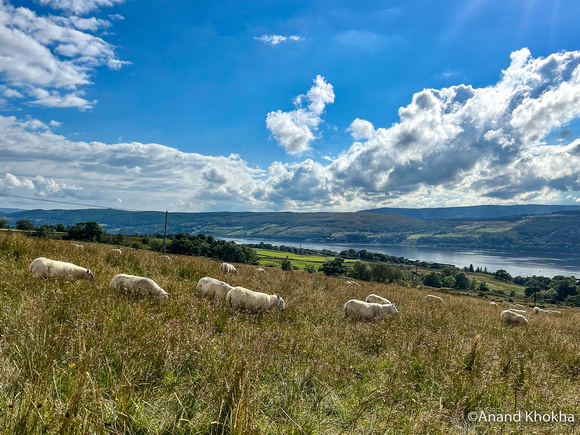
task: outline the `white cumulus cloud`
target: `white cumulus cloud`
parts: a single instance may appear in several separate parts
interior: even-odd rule
[[[240,155],[214,156],[184,152],[163,145],[126,142],[112,143],[73,141],[50,131],[59,124],[28,118],[0,117],[0,186],[15,195],[66,198],[114,207],[121,202],[125,208],[161,210],[169,208],[187,211],[234,210],[289,210],[342,211],[385,206],[419,207],[527,203],[575,203],[580,197],[580,141],[574,133],[580,114],[580,52],[559,52],[546,57],[533,58],[526,48],[512,54],[511,64],[502,72],[497,82],[481,88],[463,84],[440,89],[424,89],[414,94],[409,104],[399,108],[399,121],[385,128],[356,117],[348,129],[354,140],[351,146],[335,157],[317,162],[311,158],[291,163],[273,162],[265,169],[251,167]],[[290,154],[306,151],[315,138],[326,106],[334,101],[334,89],[319,75],[310,91],[295,99],[296,109],[290,112],[269,112],[266,123],[275,138]]]
[[[254,40],[257,40],[269,45],[277,45],[284,42],[297,42],[302,41],[305,39],[298,35],[285,36],[281,35],[271,34],[269,35],[262,35],[259,37],[254,37]]]
[[[318,127],[322,121],[321,117],[326,106],[333,103],[335,96],[332,84],[326,82],[322,76],[318,75],[314,81],[314,84],[305,95],[301,95],[295,98],[294,102],[296,109],[289,112],[284,112],[280,110],[268,113],[266,119],[266,126],[271,132],[278,143],[290,154],[300,154],[310,149],[310,143],[316,138],[316,134]],[[305,101],[308,105],[306,107],[302,106]]]
[[[126,0],[37,0],[40,4],[75,14],[80,15],[105,7],[110,7],[124,2]]]
[[[91,75],[97,67],[106,66],[110,69],[118,69],[126,63],[117,58],[114,46],[89,32],[110,26],[110,22],[101,19],[57,16],[40,16],[33,11],[24,7],[16,8],[3,1],[0,5],[0,70],[5,86],[4,95],[9,98],[26,98],[28,102],[47,107],[77,107],[83,109],[90,108],[95,102],[82,97],[83,93],[79,88],[91,84]]]

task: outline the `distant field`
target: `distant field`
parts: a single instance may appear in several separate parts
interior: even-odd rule
[[[314,265],[318,267],[326,261],[335,258],[333,257],[310,255],[301,255],[287,252],[263,249],[254,249],[259,257],[259,261],[261,265],[275,265],[280,267],[282,260],[288,258],[292,263],[292,265],[297,267],[302,270],[309,264]],[[345,260],[345,263],[353,262],[356,260]]]
[[[32,238],[1,232],[0,245],[0,433],[7,434],[331,434],[443,434],[574,433],[576,426],[565,422],[486,423],[469,421],[469,413],[560,412],[580,418],[580,311],[562,307],[563,316],[535,315],[528,310],[528,327],[503,327],[498,310],[486,300],[397,286],[362,282],[360,287],[348,284],[345,280],[297,271],[287,272],[270,268],[259,274],[253,266],[237,264],[240,274],[226,277],[219,271],[219,262],[203,258],[172,256],[170,261],[160,259],[158,253],[124,248],[121,256],[111,255],[110,246],[86,243],[81,251],[69,242]],[[279,294],[286,300],[286,312],[275,311],[259,315],[238,313],[234,318],[227,307],[198,297],[193,289],[202,276],[213,276],[251,289]],[[33,278],[27,270],[31,260],[42,255],[90,267],[96,281],[60,282]],[[114,294],[109,290],[109,280],[119,272],[151,277],[172,295],[165,304]],[[372,292],[393,300],[401,313],[373,323],[343,319],[343,305],[349,298],[363,299]],[[434,307],[423,300],[428,292],[444,297],[446,305]]]

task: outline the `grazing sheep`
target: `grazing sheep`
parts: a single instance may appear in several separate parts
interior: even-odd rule
[[[122,254],[122,251],[119,249],[111,249],[111,254],[120,255]]]
[[[72,244],[72,246],[78,249],[84,249],[84,246],[80,244]]]
[[[534,313],[537,314],[541,313],[550,314],[550,315],[554,313],[550,310],[542,309],[536,306],[535,308],[534,306]]]
[[[285,302],[278,294],[270,295],[265,293],[257,292],[241,287],[234,287],[226,294],[226,301],[230,306],[233,312],[235,310],[252,312],[263,311],[268,311],[275,307],[279,307],[283,312],[285,309]]]
[[[515,312],[511,310],[505,310],[501,312],[500,316],[503,323],[510,325],[524,325],[528,324],[528,320],[522,315]]]
[[[363,320],[370,320],[383,318],[390,314],[398,315],[399,313],[394,304],[386,304],[370,303],[358,300],[352,299],[345,303],[344,307],[345,317],[350,317]]]
[[[220,266],[220,270],[224,273],[228,274],[229,273],[238,274],[238,270],[232,264],[226,263],[222,263]]]
[[[498,306],[497,303],[492,301],[491,303],[490,301],[490,305],[494,306]]]
[[[510,304],[509,306],[514,308],[523,309],[524,309],[525,311],[526,307],[520,304]]]
[[[265,269],[264,269],[260,267],[261,268],[257,268],[256,271],[257,272],[265,272]]]
[[[350,285],[355,285],[360,287],[360,284],[358,282],[350,280],[347,280],[346,283]]]
[[[557,310],[546,310],[548,311],[552,314],[561,314],[559,315],[563,314],[559,311]]]
[[[227,294],[233,287],[226,283],[210,277],[204,277],[199,280],[197,284],[196,290],[200,295],[216,300],[222,300],[226,298]]]
[[[365,301],[368,303],[376,303],[384,305],[388,304],[392,304],[389,300],[374,294],[370,294],[370,295],[366,297]]]
[[[170,261],[170,257],[167,255],[160,255],[159,258],[169,261]]]
[[[522,314],[526,313],[526,310],[521,310],[517,309],[511,308],[507,310],[510,311],[520,314]]]
[[[111,279],[110,286],[110,290],[120,293],[126,293],[139,296],[147,296],[147,295],[155,297],[160,301],[165,300],[171,295],[166,292],[150,278],[123,274],[119,274]]]
[[[44,278],[52,278],[70,282],[82,279],[93,281],[94,277],[90,270],[71,263],[53,260],[43,257],[39,257],[32,261],[29,267],[29,270],[33,276]]]
[[[446,304],[445,303],[442,298],[432,295],[427,295],[424,299],[428,302],[434,302],[442,304]]]

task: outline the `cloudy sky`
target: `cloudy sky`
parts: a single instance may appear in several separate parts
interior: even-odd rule
[[[416,207],[531,203],[580,204],[580,11],[575,0],[472,0],[314,1],[187,2],[175,0],[0,0],[0,196],[0,207],[37,208],[74,208],[63,204],[20,199],[15,196],[138,210],[203,211],[241,210],[348,211],[385,206]]]

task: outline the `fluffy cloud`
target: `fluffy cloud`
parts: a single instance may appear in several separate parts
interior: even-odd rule
[[[347,131],[351,132],[351,136],[356,140],[369,139],[374,135],[374,129],[373,125],[369,121],[356,118],[351,124]]]
[[[333,86],[326,82],[324,78],[318,75],[314,81],[314,84],[305,95],[301,95],[295,98],[294,102],[296,109],[290,112],[283,112],[280,110],[268,113],[266,120],[266,125],[280,145],[290,154],[300,154],[310,149],[310,143],[316,138],[316,134],[319,125],[322,121],[321,117],[326,106],[333,103],[335,97]],[[308,103],[307,107],[303,107],[304,102]]]
[[[82,202],[95,201],[107,206],[116,207],[122,202],[124,208],[161,210],[170,206],[199,211],[210,209],[226,210],[238,207],[250,207],[257,203],[251,196],[263,171],[249,167],[238,155],[220,156],[209,156],[193,153],[184,153],[176,149],[157,144],[126,143],[108,144],[97,142],[74,142],[53,133],[47,125],[35,120],[20,120],[14,117],[0,117],[0,148],[2,152],[0,163],[0,187],[14,195],[59,199],[66,198]]]
[[[254,37],[254,39],[262,42],[266,44],[275,46],[281,43],[290,41],[293,42],[303,41],[305,39],[302,37],[297,35],[287,36],[271,34],[272,35],[263,35],[259,37]]]
[[[538,201],[576,198],[580,193],[580,142],[562,143],[561,138],[549,143],[546,137],[580,116],[580,52],[557,53],[545,58],[533,59],[526,48],[512,54],[512,62],[495,85],[477,89],[464,85],[441,89],[426,89],[415,94],[410,104],[399,109],[400,121],[388,128],[375,129],[367,121],[356,119],[349,129],[354,138],[364,142],[356,142],[329,165],[311,174],[310,183],[326,187],[327,196],[319,200],[322,205],[342,197],[342,206],[352,206],[351,200],[373,206],[384,204],[412,206],[426,206],[433,202],[437,204]],[[291,179],[295,173],[307,170],[309,163],[287,168],[286,179]],[[300,199],[296,196],[287,200]]]
[[[16,8],[3,1],[0,5],[0,72],[7,87],[3,95],[9,98],[26,98],[31,103],[47,107],[78,107],[82,109],[90,108],[95,102],[82,98],[83,92],[78,89],[91,83],[91,74],[97,67],[106,66],[110,69],[118,69],[126,63],[117,58],[113,46],[99,37],[87,32],[111,26],[109,21],[93,18],[49,16],[40,16],[29,9],[22,7]]]
[[[126,0],[37,0],[40,4],[51,7],[50,8],[63,10],[74,14],[81,15],[98,9],[102,7],[110,7],[124,2]]]
[[[184,152],[158,144],[75,142],[53,133],[51,129],[56,123],[47,124],[31,118],[0,117],[0,187],[22,196],[65,197],[96,201],[104,205],[139,209],[200,211],[213,210],[351,210],[384,206],[424,207],[534,202],[569,203],[580,202],[580,139],[574,139],[568,124],[580,118],[580,52],[555,53],[545,58],[533,58],[526,48],[512,54],[512,61],[497,83],[483,88],[461,85],[440,89],[426,89],[416,93],[408,105],[399,109],[399,121],[388,127],[378,127],[363,119],[355,118],[348,130],[355,140],[351,146],[331,161],[322,163],[309,159],[293,163],[274,162],[265,170],[250,167],[239,155],[211,156]],[[326,105],[334,101],[333,87],[319,76],[311,90],[295,99],[296,109],[291,112],[270,112],[266,124],[274,136],[289,152],[303,152],[314,139]]]

